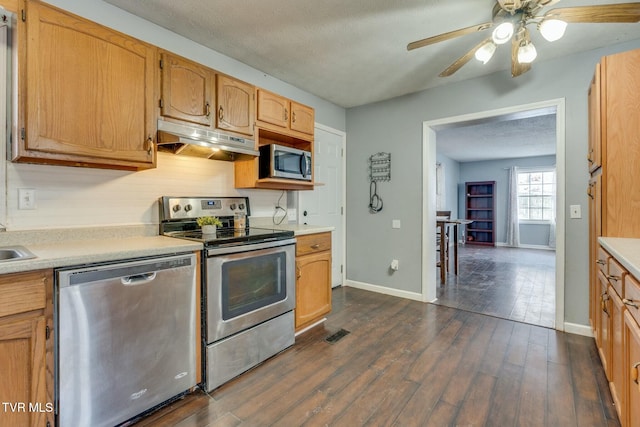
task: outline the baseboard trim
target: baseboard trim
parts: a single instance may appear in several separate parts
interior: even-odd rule
[[[323,318],[302,329],[296,332],[295,333],[296,338],[299,335],[323,323],[328,319],[325,318]]]
[[[344,281],[344,286],[346,286],[369,291],[387,295],[409,299],[418,301],[423,302],[434,302],[432,301],[424,301],[422,295],[422,294],[413,292],[400,290],[372,284],[357,281],[349,280]]]
[[[564,325],[564,332],[580,335],[593,338],[593,332],[590,326],[588,325],[577,324],[573,323],[565,322]]]

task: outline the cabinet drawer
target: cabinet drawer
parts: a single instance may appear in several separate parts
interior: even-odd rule
[[[329,250],[331,250],[331,232],[326,232],[320,233],[300,236],[297,236],[296,251],[296,256],[298,256]]]
[[[602,247],[598,246],[596,257],[596,261],[595,261],[599,269],[606,275],[608,274],[607,266],[608,262],[608,261],[611,257]]]
[[[9,274],[0,276],[0,317],[11,315],[34,310],[43,309],[46,305],[46,291],[45,287],[46,281],[46,274],[42,272],[28,272],[24,273]]]
[[[627,274],[624,278],[624,302],[629,312],[640,325],[640,282],[632,276]]]
[[[608,263],[608,273],[607,277],[610,283],[620,296],[624,296],[623,288],[624,278],[627,274],[626,269],[613,258],[609,258]]]

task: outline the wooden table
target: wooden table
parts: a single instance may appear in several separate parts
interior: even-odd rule
[[[472,223],[472,220],[460,219],[453,219],[442,217],[436,217],[436,226],[441,228],[441,233],[446,234],[448,227],[453,226],[454,250],[454,274],[458,275],[458,225],[464,225]],[[440,276],[442,285],[446,282],[446,273],[448,262],[445,251],[446,249],[447,239],[441,237],[440,242]]]

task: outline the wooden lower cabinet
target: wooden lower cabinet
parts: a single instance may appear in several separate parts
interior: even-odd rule
[[[624,313],[624,339],[626,350],[624,356],[624,361],[625,371],[629,374],[625,377],[627,386],[625,396],[627,404],[626,406],[626,414],[620,417],[622,426],[640,426],[640,381],[639,377],[640,355],[640,328],[635,320],[628,311]]]
[[[613,287],[609,286],[611,314],[610,318],[611,324],[610,335],[611,339],[610,374],[610,387],[616,410],[620,419],[623,418],[622,410],[625,406],[624,379],[624,369],[623,358],[624,354],[623,337],[624,331],[623,327],[624,321],[624,305],[621,298]]]
[[[331,311],[331,232],[326,232],[297,237],[296,254],[296,294],[295,327],[297,331],[311,325],[321,319]]]
[[[52,271],[45,270],[34,272],[9,274],[0,276],[0,379],[0,400],[3,404],[0,410],[0,420],[2,425],[13,426],[39,426],[54,425],[53,388],[53,353],[52,316],[53,312],[52,293]]]

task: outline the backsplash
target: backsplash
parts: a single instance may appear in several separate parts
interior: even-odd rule
[[[271,216],[283,191],[273,190],[239,190],[234,188],[234,166],[232,162],[217,161],[158,153],[157,168],[138,172],[130,172],[85,168],[7,163],[7,230],[13,231],[34,229],[141,224],[157,224],[159,220],[158,198],[162,196],[249,196],[252,216]],[[18,192],[20,188],[35,189],[36,210],[18,210]],[[287,207],[287,191],[279,201],[283,207]]]

